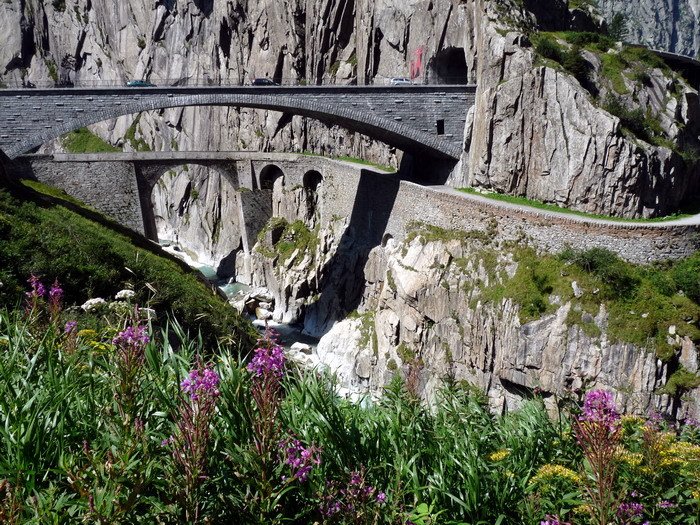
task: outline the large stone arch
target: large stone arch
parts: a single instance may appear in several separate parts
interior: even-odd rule
[[[154,191],[158,183],[171,171],[183,166],[193,166],[214,170],[235,189],[239,189],[239,180],[235,162],[219,161],[209,161],[201,159],[174,159],[170,161],[159,159],[154,161],[142,160],[133,161],[138,185],[140,204],[143,216],[144,230],[147,237],[155,241],[159,240],[156,216],[154,209]]]
[[[284,173],[282,169],[275,164],[268,164],[260,170],[258,178],[258,187],[262,190],[273,190],[277,186],[284,185]]]
[[[273,216],[279,216],[281,211],[282,194],[285,186],[285,175],[282,169],[275,164],[266,164],[260,171],[258,177],[258,186],[263,193],[267,195],[266,199],[269,201],[269,215],[268,219]]]
[[[193,106],[232,106],[275,111],[312,118],[358,132],[405,151],[422,151],[435,157],[458,160],[462,152],[461,140],[468,107],[473,103],[473,89],[465,86],[461,92],[455,91],[450,93],[421,89],[428,86],[407,87],[399,93],[386,88],[356,92],[325,88],[315,91],[305,91],[306,88],[270,88],[274,90],[236,88],[209,90],[202,88],[153,88],[142,90],[107,89],[35,90],[2,90],[0,97],[11,96],[13,102],[4,109],[0,106],[0,147],[11,158],[55,139],[66,133],[94,124],[126,115],[140,113],[144,111]],[[11,128],[24,108],[46,108],[49,119],[38,124]],[[447,119],[447,133],[440,137],[434,133],[436,119]],[[439,86],[443,91],[450,88]]]

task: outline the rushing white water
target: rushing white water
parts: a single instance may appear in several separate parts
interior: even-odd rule
[[[228,279],[221,279],[217,276],[215,268],[201,263],[190,253],[186,252],[176,244],[165,240],[162,244],[162,249],[186,262],[189,266],[197,270],[210,282],[218,287],[230,301],[251,291],[251,286]],[[269,327],[279,334],[279,338],[284,347],[288,348],[296,342],[302,343],[314,347],[318,344],[318,339],[302,333],[301,327],[270,321],[264,321],[256,319],[251,319],[252,323],[262,333]]]

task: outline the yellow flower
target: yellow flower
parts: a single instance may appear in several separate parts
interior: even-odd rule
[[[637,426],[642,427],[645,423],[644,418],[634,415],[621,415],[621,421],[622,425]]]
[[[581,515],[592,515],[592,508],[591,506],[587,504],[583,504],[578,506],[573,509],[574,514]]]
[[[106,352],[110,350],[111,348],[108,344],[98,341],[89,341],[88,343],[90,347],[97,352]]]
[[[9,346],[9,339],[7,338],[0,338],[0,347]]]
[[[642,454],[638,453],[634,453],[627,450],[622,447],[618,447],[616,453],[616,457],[618,461],[627,465],[634,468],[640,467],[642,463],[644,458]]]
[[[79,331],[77,335],[78,337],[87,341],[96,341],[97,339],[97,334],[94,330],[88,329],[84,329]]]
[[[493,462],[497,462],[501,461],[510,455],[510,451],[506,449],[502,449],[495,452],[491,453],[488,457],[489,460]]]
[[[544,464],[530,480],[528,484],[547,484],[558,479],[567,481],[577,485],[581,483],[581,479],[580,476],[570,469],[561,465],[551,464]]]

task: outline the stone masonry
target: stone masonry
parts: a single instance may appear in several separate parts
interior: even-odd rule
[[[315,170],[323,176],[323,205],[320,210],[322,224],[336,217],[349,217],[349,227],[354,229],[356,239],[370,247],[378,245],[389,236],[402,239],[413,221],[419,221],[447,229],[486,232],[496,240],[531,244],[540,251],[557,252],[568,246],[584,249],[596,247],[607,248],[630,262],[643,263],[688,256],[700,248],[700,227],[696,225],[672,225],[661,223],[607,223],[592,219],[513,208],[495,201],[483,202],[466,194],[450,193],[443,187],[432,188],[400,180],[398,175],[380,173],[361,165],[324,158],[290,154],[252,153],[211,153],[174,152],[170,153],[28,156],[17,159],[23,173],[60,188],[137,231],[144,232],[144,219],[152,213],[151,192],[158,173],[162,174],[174,165],[192,164],[205,165],[227,172],[243,196],[240,212],[245,216],[245,250],[251,250],[258,234],[273,211],[266,207],[259,179],[262,172],[272,166],[282,171],[284,188],[291,188],[303,184],[305,174]],[[142,213],[139,202],[146,205]]]
[[[474,103],[475,86],[417,85],[413,86],[306,86],[284,87],[177,87],[76,89],[0,89],[0,150],[12,158],[73,130],[124,115],[165,108],[195,106],[234,106],[264,109],[305,116],[345,127],[406,151],[425,152],[435,157],[458,160],[463,150],[462,145],[467,112]]]

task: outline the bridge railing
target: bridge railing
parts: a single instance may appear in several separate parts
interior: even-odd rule
[[[335,85],[342,86],[357,85],[380,86],[393,86],[398,87],[410,85],[467,85],[467,80],[463,77],[445,77],[425,79],[415,79],[411,80],[404,77],[387,78],[379,77],[360,83],[355,80],[345,80],[325,79],[309,81],[297,78],[264,79],[263,82],[271,81],[272,84],[254,83],[254,79],[242,81],[234,79],[214,79],[206,77],[202,78],[183,78],[172,79],[164,78],[153,78],[134,87],[215,87],[219,86],[224,87],[250,86],[257,85],[261,87],[268,85],[291,86],[330,86]],[[133,80],[113,79],[74,79],[61,81],[45,80],[19,80],[14,82],[6,80],[0,83],[0,89],[37,88],[41,89],[56,88],[107,88],[124,87]]]

